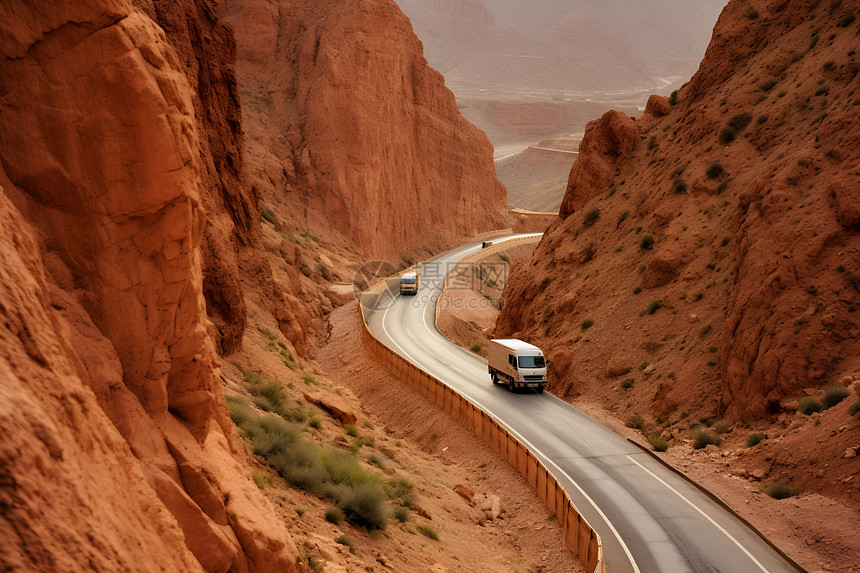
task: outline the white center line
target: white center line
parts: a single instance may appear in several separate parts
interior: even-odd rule
[[[762,572],[769,573],[767,569],[736,539],[727,531],[701,509],[682,494],[665,481],[642,465],[629,455],[626,457],[665,486],[679,497],[706,519],[724,534],[754,562]]]

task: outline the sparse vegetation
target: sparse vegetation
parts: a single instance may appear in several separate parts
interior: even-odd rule
[[[661,300],[654,300],[649,303],[646,308],[647,314],[652,315],[662,306]]]
[[[471,343],[470,347],[471,351],[478,353],[483,347],[484,345],[482,341],[476,340]]]
[[[633,294],[640,294],[642,291],[641,287],[638,286],[633,289]]]
[[[759,433],[751,433],[747,438],[746,443],[747,447],[751,448],[757,445],[767,437],[763,434]]]
[[[510,263],[510,258],[507,254],[503,253],[501,253],[500,255],[499,253],[499,258],[503,261],[507,263]]]
[[[854,13],[850,13],[839,20],[837,24],[838,27],[846,27],[850,25],[854,22],[856,17]]]
[[[715,433],[708,429],[699,427],[693,434],[694,449],[702,449],[709,445],[719,446],[723,440]]]
[[[594,323],[595,322],[591,319],[585,319],[581,324],[581,329],[584,331],[591,327]]]
[[[801,399],[799,402],[797,411],[805,415],[810,415],[816,412],[820,412],[824,409],[822,404],[815,396],[808,396]]]
[[[331,523],[338,525],[343,522],[344,516],[343,512],[336,506],[331,506],[327,507],[324,513],[325,519]]]
[[[679,176],[674,179],[672,189],[674,194],[681,194],[687,192],[687,185],[684,179]]]
[[[627,420],[626,425],[629,429],[630,428],[636,429],[641,431],[644,428],[645,424],[643,417],[638,414],[633,415]]]
[[[650,434],[647,439],[653,450],[659,452],[664,452],[668,449],[669,445],[667,441],[663,439],[657,434]]]
[[[634,382],[633,379],[628,379],[624,381],[623,381],[621,385],[622,390],[623,389],[628,389],[632,387]]]
[[[272,224],[276,230],[280,230],[281,228],[279,221],[276,215],[272,209],[267,206],[262,206],[260,211],[262,218]]]
[[[742,113],[731,118],[727,124],[721,131],[719,135],[720,142],[726,144],[732,142],[736,137],[740,133],[748,126],[752,119],[751,113]]]
[[[332,277],[331,273],[325,265],[321,264],[319,266],[319,270],[323,279],[330,282],[332,281]]]
[[[724,169],[720,163],[716,162],[709,165],[706,169],[706,173],[707,177],[713,179],[717,178],[723,173]]]
[[[746,12],[746,17],[751,20],[755,20],[759,17],[759,13],[755,8],[751,7],[750,6]]]
[[[319,385],[319,383],[315,377],[312,374],[308,373],[304,373],[301,375],[301,379],[308,385]]]
[[[759,88],[764,92],[768,92],[776,86],[777,82],[773,79],[769,79],[759,84]]]
[[[780,480],[766,486],[762,486],[761,491],[771,497],[778,500],[784,499],[798,495],[798,489],[784,480]]]
[[[711,332],[712,328],[710,324],[705,326],[699,331],[699,338],[704,338]]]
[[[419,532],[427,537],[432,540],[437,541],[439,538],[437,533],[432,527],[425,525],[419,525],[415,527]]]
[[[406,523],[409,519],[409,511],[406,507],[398,506],[394,508],[392,513],[392,517],[396,520],[401,523]]]
[[[600,210],[598,207],[594,207],[587,211],[583,219],[583,226],[588,227],[592,226],[598,219],[600,215]]]
[[[618,228],[628,216],[629,215],[629,211],[623,211],[619,216],[617,221],[616,228]]]
[[[849,407],[848,412],[849,414],[857,417],[860,418],[860,399],[856,401]]]
[[[731,425],[728,421],[724,420],[718,420],[712,427],[713,431],[718,434],[723,434],[727,433],[731,431]]]
[[[677,104],[678,100],[677,98],[678,94],[678,90],[675,90],[670,94],[669,99],[670,105],[674,106]]]
[[[356,552],[353,540],[345,535],[341,535],[333,540],[337,543],[345,546],[349,548],[351,554],[355,554]]]
[[[836,384],[834,385],[828,386],[824,389],[824,393],[822,402],[824,409],[828,409],[838,404],[847,397],[850,393],[848,389],[841,385]]]
[[[643,250],[650,250],[653,246],[655,242],[653,236],[649,234],[644,234],[640,240],[639,246]]]

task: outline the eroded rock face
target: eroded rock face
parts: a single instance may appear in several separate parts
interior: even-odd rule
[[[674,419],[681,411],[740,419],[757,419],[780,411],[787,400],[860,371],[860,237],[858,233],[857,182],[860,171],[860,124],[856,110],[860,81],[855,28],[843,25],[852,9],[843,3],[771,1],[754,6],[732,0],[723,11],[702,65],[689,84],[677,92],[676,105],[652,97],[644,114],[634,119],[611,113],[590,125],[572,172],[560,219],[550,227],[529,263],[514,270],[495,336],[518,336],[549,349],[551,359],[572,357],[573,365],[550,385],[571,396],[579,392],[611,403],[631,401],[612,393],[630,389],[638,404],[649,402],[653,416]],[[625,379],[626,385],[607,392],[596,366],[611,360],[628,367],[642,364]],[[571,255],[587,245],[594,256],[587,260]],[[595,322],[586,332],[578,326],[587,318]]]
[[[239,461],[242,451],[226,413],[216,372],[214,345],[207,332],[200,245],[205,231],[201,196],[207,165],[193,90],[171,39],[150,17],[127,2],[96,0],[36,7],[25,1],[5,2],[0,9],[0,135],[3,281],[0,296],[3,383],[3,453],[0,457],[3,505],[2,563],[24,569],[269,571],[300,570],[296,549]],[[185,10],[205,10],[209,5],[187,2]]]
[[[345,2],[311,3],[294,1],[232,0],[227,3],[228,19],[237,31],[238,73],[250,119],[248,160],[252,165],[253,181],[270,200],[290,204],[299,224],[340,231],[363,255],[392,256],[414,246],[440,243],[493,228],[503,228],[506,203],[504,187],[495,179],[490,140],[460,115],[453,95],[445,86],[442,76],[429,67],[408,21],[392,0],[350,0]]]

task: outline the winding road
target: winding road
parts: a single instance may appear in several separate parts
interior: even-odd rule
[[[480,241],[447,253],[420,265],[420,289],[417,297],[394,295],[374,309],[364,308],[370,330],[384,344],[420,368],[444,382],[499,421],[538,457],[557,479],[583,515],[602,538],[609,573],[754,572],[793,572],[798,571],[745,525],[694,486],[615,433],[549,393],[510,393],[505,387],[492,385],[485,360],[449,342],[435,327],[435,307],[447,274],[460,259],[481,249]],[[527,235],[512,235],[493,239],[494,243]]]

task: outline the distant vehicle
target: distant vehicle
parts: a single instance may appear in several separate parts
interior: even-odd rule
[[[485,248],[489,247],[493,245],[493,241],[483,241],[482,244],[482,249]]]
[[[417,272],[408,272],[401,275],[400,288],[400,293],[404,295],[410,294],[413,295],[417,295],[418,289],[418,277]]]
[[[547,382],[547,362],[541,350],[533,345],[517,339],[498,339],[489,341],[488,370],[494,384],[505,383],[511,391],[517,388],[534,388],[541,392],[545,389]]]

